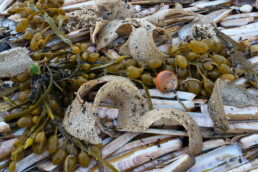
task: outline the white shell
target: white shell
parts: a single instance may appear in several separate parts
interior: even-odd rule
[[[246,13],[251,12],[253,7],[250,5],[244,5],[240,7],[240,11],[244,13]]]

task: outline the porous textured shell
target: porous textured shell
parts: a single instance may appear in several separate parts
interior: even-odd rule
[[[92,9],[80,9],[82,10],[71,11],[73,12],[66,13],[67,22],[64,26],[65,31],[70,32],[76,30],[89,28],[95,25],[96,22],[98,18],[98,14]]]
[[[120,36],[129,36],[131,33],[133,29],[133,28],[129,21],[125,20],[114,20],[110,22],[105,27],[101,29],[99,35],[98,33],[96,42],[97,48],[97,50],[104,48],[111,43],[117,38]]]
[[[138,122],[139,117],[140,117],[148,110],[148,106],[146,101],[138,89],[138,88],[130,84],[123,82],[119,82],[115,81],[117,82],[109,82],[99,89],[95,98],[94,102],[94,106],[97,107],[100,103],[100,102],[106,98],[113,100],[115,104],[118,108],[119,112],[117,120],[117,129],[125,131],[130,131],[135,132],[139,131]]]
[[[77,93],[76,98],[72,103],[67,109],[65,113],[65,116],[63,120],[63,124],[66,131],[73,136],[88,143],[95,144],[100,144],[101,140],[97,133],[95,129],[95,126],[97,118],[97,108],[83,100],[82,97],[86,95],[90,89],[96,85],[97,81],[96,80],[92,80],[81,86]]]
[[[67,132],[73,136],[88,143],[94,144],[98,144],[101,143],[101,140],[97,134],[96,129],[95,131],[95,126],[98,125],[101,130],[108,135],[113,137],[117,137],[118,133],[102,124],[101,120],[99,118],[98,113],[97,106],[93,106],[93,105],[84,100],[90,90],[95,87],[101,84],[105,84],[107,82],[114,81],[118,81],[127,83],[131,85],[133,85],[133,83],[128,79],[124,77],[110,75],[106,75],[96,80],[93,80],[89,81],[81,86],[78,91],[75,99],[69,107],[67,108],[63,122],[64,127]]]
[[[240,107],[253,106],[258,106],[258,97],[249,93],[243,88],[241,87],[220,79],[217,79],[210,99],[208,103],[208,109],[210,116],[211,116],[216,127],[225,131],[229,129],[229,125],[227,119],[224,109],[224,105],[228,105]]]
[[[159,41],[160,42],[166,42],[170,45],[172,45],[172,39],[171,37],[164,29],[156,27],[157,28],[147,28],[142,27],[135,29],[131,34],[128,41],[128,45],[129,47],[130,53],[135,60],[140,61],[148,62],[151,59],[158,58],[164,60],[164,59],[169,57],[170,56],[162,52],[155,46],[155,42]]]
[[[108,20],[123,19],[130,18],[134,17],[135,13],[135,10],[133,6],[129,2],[122,0],[95,0],[96,4],[101,15],[104,19]]]
[[[129,84],[134,85],[134,83],[129,79],[125,77],[118,76],[112,75],[106,75],[97,79],[98,83],[109,82],[114,81],[125,82]]]
[[[185,128],[189,137],[189,148],[188,152],[191,154],[196,155],[200,154],[202,150],[203,144],[202,136],[199,128],[195,121],[186,113],[175,109],[169,108],[159,108],[161,109],[156,109],[149,111],[142,116],[139,120],[139,127],[143,130],[147,130],[154,122],[164,118],[171,119],[175,120],[177,122]]]
[[[29,55],[29,51],[25,48],[18,47],[0,53],[0,78],[11,77],[15,76],[18,74],[23,73],[25,69],[29,67],[33,62]]]
[[[215,83],[211,97],[208,103],[208,110],[209,114],[211,117],[214,123],[215,127],[221,129],[225,131],[229,129],[229,123],[228,123],[224,109],[223,102],[219,86],[221,81],[222,80],[218,79],[217,80]]]
[[[220,91],[224,105],[228,105],[240,107],[253,106],[258,106],[258,97],[254,95],[249,93],[247,90],[242,87],[241,87],[229,82],[221,80],[217,80],[217,85]]]
[[[150,29],[154,29],[157,27],[148,21],[144,19],[136,18],[132,18],[134,19],[130,19],[133,26],[137,27],[135,28],[142,27],[143,27],[149,30]]]

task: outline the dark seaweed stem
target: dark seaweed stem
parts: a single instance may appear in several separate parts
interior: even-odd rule
[[[30,106],[30,108],[28,108],[28,109],[16,114],[13,114],[5,117],[5,121],[9,121],[13,119],[18,118],[25,115],[30,113],[38,107],[45,99],[49,94],[52,88],[53,84],[53,78],[51,70],[50,71],[49,67],[45,67],[49,70],[50,76],[50,82],[48,87],[46,91],[45,92],[34,105]]]

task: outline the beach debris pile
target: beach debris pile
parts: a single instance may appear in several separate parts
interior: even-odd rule
[[[142,171],[255,171],[258,167],[258,95],[257,16],[258,1],[217,0],[211,1],[177,0],[173,1],[119,0],[34,0],[20,1],[0,0],[0,170],[9,171]]]

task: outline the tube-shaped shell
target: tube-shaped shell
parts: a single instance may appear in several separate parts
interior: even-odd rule
[[[150,146],[146,146],[136,149],[133,150],[127,153],[111,158],[111,159],[107,161],[112,164],[117,170],[122,171],[128,171],[133,168],[158,157],[173,151],[181,149],[182,145],[182,141],[179,139],[174,139],[172,140],[167,141],[162,141],[159,146],[152,144]],[[90,170],[92,172],[96,172],[101,170],[97,167],[97,166]],[[107,167],[104,167],[104,171],[108,171]]]
[[[161,10],[156,13],[154,13],[154,14],[147,17],[147,21],[148,21],[157,26],[163,26],[165,23],[165,18],[176,14],[194,15],[196,14],[192,13],[194,12],[188,11],[177,9],[164,9],[166,10]]]
[[[170,164],[159,171],[160,172],[165,172],[169,171],[178,172],[186,171],[193,166],[195,162],[195,158],[192,156],[188,154],[183,154],[185,155],[182,155],[176,160]]]
[[[195,121],[186,113],[175,109],[167,108],[162,108],[160,109],[156,109],[149,111],[141,117],[139,121],[139,125],[142,129],[143,130],[147,130],[152,123],[160,119],[165,118],[173,119],[175,120],[186,129],[187,133],[189,137],[189,153],[194,155],[198,155],[201,151],[203,146],[203,143],[201,133],[199,128]]]
[[[158,58],[163,60],[168,57],[170,56],[166,54],[162,52],[161,53],[157,46],[156,48],[155,42],[165,42],[169,44],[170,45],[172,45],[172,39],[170,35],[164,29],[156,27],[157,28],[148,28],[140,27],[133,31],[130,36],[127,45],[128,43],[129,50],[133,58],[138,61],[142,61],[147,62],[151,59]]]
[[[240,147],[236,144],[233,145],[227,146],[219,148],[207,153],[200,155],[196,157],[196,162],[194,166],[188,170],[188,172],[203,171],[215,168],[220,165],[225,163],[225,165],[229,165],[232,163],[226,163],[229,162],[229,159],[234,158],[239,158],[243,161],[238,161],[244,163],[248,160],[244,159],[241,159],[242,155],[242,152]]]
[[[257,142],[258,138],[258,134],[254,134],[246,137],[241,138],[239,142],[242,149],[247,149],[251,148],[251,147],[256,145],[258,144]]]
[[[126,131],[138,132],[139,131],[138,122],[139,117],[143,115],[148,109],[147,103],[143,96],[141,94],[137,87],[134,86],[130,84],[123,82],[109,82],[102,87],[101,87],[99,91],[98,91],[94,101],[94,106],[97,107],[100,103],[100,102],[106,98],[109,98],[114,101],[115,105],[119,108],[119,112],[117,120],[117,128]]]

